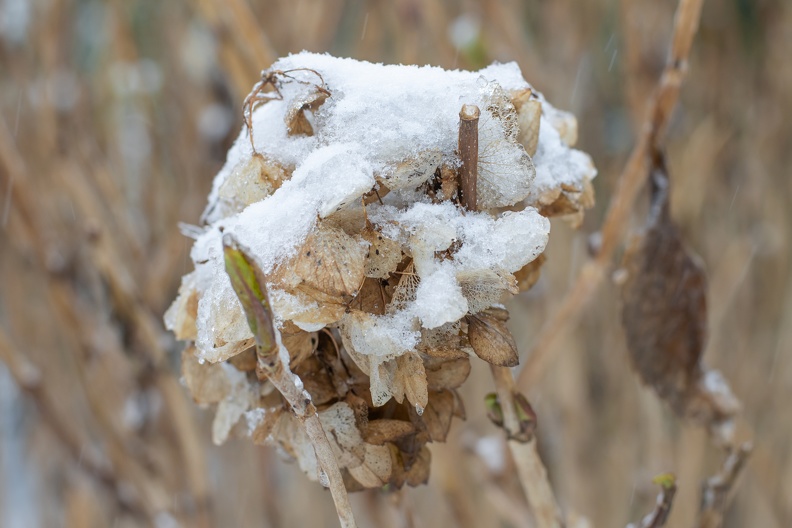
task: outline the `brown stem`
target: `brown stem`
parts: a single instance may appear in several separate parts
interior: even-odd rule
[[[752,444],[745,443],[728,455],[719,473],[707,479],[703,485],[701,505],[698,521],[696,526],[700,528],[720,528],[723,523],[723,515],[731,497],[731,493],[739,477],[752,450]]]
[[[289,370],[288,363],[281,361],[280,357],[288,357],[288,352],[284,350],[279,354],[275,354],[278,363],[272,368],[259,369],[259,372],[267,371],[267,377],[289,403],[299,420],[303,423],[307,434],[314,448],[321,470],[325,473],[341,524],[342,528],[352,528],[356,526],[348,496],[338,464],[316,410],[308,394],[302,388],[301,379]]]
[[[650,155],[662,141],[669,119],[676,105],[682,81],[687,70],[687,60],[698,25],[703,0],[680,0],[676,12],[670,57],[656,88],[649,110],[637,142],[619,178],[616,191],[612,199],[601,230],[602,242],[595,259],[586,263],[555,314],[546,322],[536,341],[525,365],[518,378],[518,386],[526,388],[540,378],[558,336],[565,335],[571,325],[575,322],[606,274],[614,252],[620,242],[635,200],[645,180]]]
[[[516,439],[516,434],[520,429],[520,420],[515,403],[516,388],[511,368],[491,366],[492,374],[494,379],[503,416],[503,426],[506,430],[508,439],[508,445],[517,468],[518,476],[527,498],[539,528],[560,528],[563,524],[554,494],[548,479],[546,470],[538,454],[535,437],[531,436],[530,441],[522,442]]]
[[[478,123],[481,112],[477,106],[464,104],[460,112],[460,117],[458,147],[462,164],[460,168],[461,200],[462,205],[472,211],[477,211],[477,178],[478,156]]]

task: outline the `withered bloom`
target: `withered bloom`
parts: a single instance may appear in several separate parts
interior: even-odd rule
[[[197,403],[217,405],[213,433],[215,442],[223,442],[233,431],[249,435],[256,443],[278,445],[315,481],[322,476],[311,444],[280,393],[258,375],[251,331],[223,266],[222,236],[229,233],[255,260],[264,277],[278,337],[289,354],[289,365],[314,403],[349,490],[425,483],[429,469],[428,442],[444,442],[453,417],[465,417],[457,390],[469,374],[471,354],[500,366],[514,366],[519,358],[500,309],[493,306],[535,282],[549,233],[548,215],[562,214],[577,219],[592,202],[590,180],[597,174],[588,156],[571,148],[576,136],[574,117],[554,109],[524,81],[516,64],[494,65],[478,72],[445,71],[440,68],[378,65],[301,52],[276,62],[246,102],[246,123],[214,185],[191,256],[196,269],[184,277],[182,288],[164,320],[177,337],[191,342],[183,354],[183,378]],[[466,210],[459,202],[457,136],[459,109],[464,103],[479,107],[477,211]]]

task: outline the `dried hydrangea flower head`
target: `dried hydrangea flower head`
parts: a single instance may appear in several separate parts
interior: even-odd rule
[[[223,442],[234,429],[252,436],[255,442],[279,445],[314,480],[322,477],[314,450],[281,393],[257,368],[251,329],[223,265],[223,237],[232,239],[251,256],[263,280],[285,365],[317,409],[348,489],[422,483],[428,476],[429,454],[425,443],[445,440],[453,416],[465,417],[457,389],[468,376],[472,352],[495,365],[514,366],[518,355],[505,323],[508,315],[498,303],[535,282],[550,228],[547,215],[567,215],[575,222],[592,202],[591,181],[596,172],[588,156],[572,148],[577,135],[575,118],[554,108],[524,80],[515,63],[493,65],[478,72],[448,71],[433,67],[387,66],[302,52],[280,60],[266,72],[245,103],[245,126],[216,179],[191,255],[196,269],[184,277],[179,296],[166,314],[166,324],[179,338],[193,342],[183,354],[183,376],[197,403],[218,405],[213,430],[214,442]],[[478,108],[475,207],[465,207],[460,200],[460,110],[465,104]]]

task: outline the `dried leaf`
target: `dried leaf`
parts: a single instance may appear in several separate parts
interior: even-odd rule
[[[664,166],[660,163],[652,169],[653,187],[652,207],[645,234],[633,242],[625,254],[624,263],[628,276],[622,290],[623,307],[622,318],[632,363],[644,382],[654,387],[661,398],[668,400],[678,413],[683,414],[689,390],[694,386],[701,373],[700,361],[706,339],[706,277],[700,262],[687,251],[671,218],[668,201],[669,192],[668,181]]]
[[[467,316],[468,325],[468,336],[472,347],[477,356],[495,366],[508,367],[513,367],[520,363],[516,344],[503,319],[503,310],[499,311],[490,309],[474,315]]]

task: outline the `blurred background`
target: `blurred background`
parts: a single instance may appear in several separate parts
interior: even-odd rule
[[[587,258],[586,239],[597,230],[635,136],[635,128],[665,60],[676,2],[651,0],[470,0],[0,0],[0,527],[267,527],[338,526],[330,495],[273,452],[240,438],[218,448],[210,443],[211,412],[197,408],[179,382],[180,345],[164,330],[161,318],[189,265],[190,240],[178,233],[177,222],[197,223],[213,178],[242,123],[241,100],[275,57],[304,49],[367,60],[478,69],[493,61],[518,61],[525,77],[557,107],[575,112],[579,121],[579,147],[592,155],[600,173],[595,182],[597,203],[578,232],[555,220],[542,278],[534,289],[511,301],[512,326],[524,355]],[[792,62],[792,3],[784,0],[728,0],[706,3],[668,144],[673,210],[689,245],[704,258],[710,279],[710,338],[705,361],[725,374],[743,404],[745,420],[755,436],[755,451],[727,516],[726,526],[792,527],[792,273]],[[562,506],[586,516],[597,526],[623,526],[651,511],[657,491],[650,478],[666,470],[677,473],[680,487],[669,526],[691,525],[697,511],[701,480],[718,469],[722,454],[712,450],[703,431],[680,423],[632,373],[625,348],[616,287],[606,282],[572,331],[558,339],[542,381],[525,390],[538,415],[540,449]],[[361,526],[532,526],[500,432],[486,418],[482,397],[493,389],[488,367],[476,361],[464,391],[468,420],[454,423],[447,445],[434,444],[430,485],[394,494],[367,492],[352,496]]]

